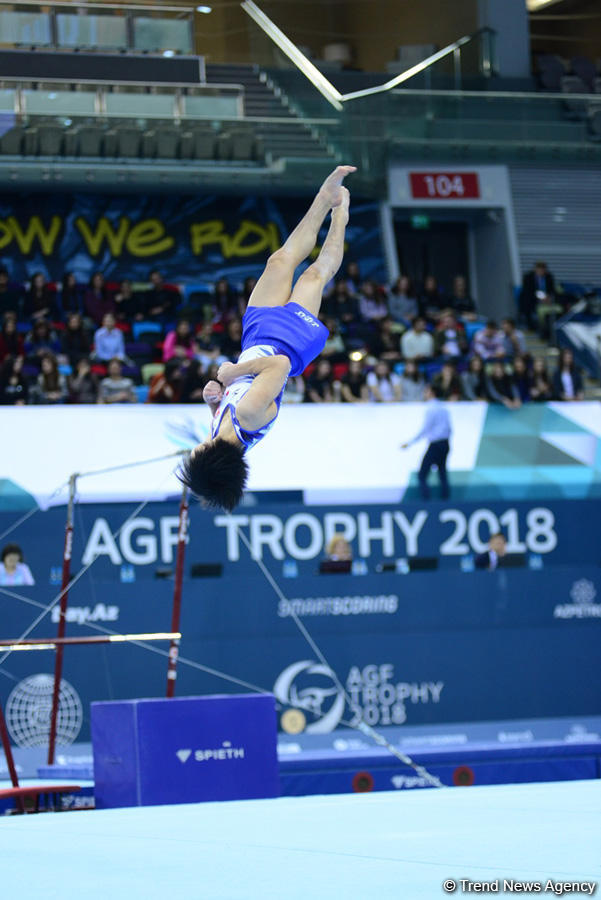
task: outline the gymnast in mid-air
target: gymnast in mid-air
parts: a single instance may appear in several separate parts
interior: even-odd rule
[[[342,262],[345,232],[349,214],[349,192],[343,185],[344,177],[357,170],[352,166],[338,166],[324,181],[308,211],[281,248],[271,255],[252,293],[243,319],[242,352],[236,363],[226,362],[219,368],[216,381],[208,382],[202,395],[213,415],[210,437],[195,447],[182,464],[177,476],[200,499],[208,505],[231,511],[241,500],[248,476],[247,451],[266,435],[276,420],[287,379],[300,374],[322,352],[329,333],[318,317],[324,288],[336,273]],[[331,209],[331,221],[326,239],[317,258],[302,274],[292,290],[292,280],[296,267],[307,258],[316,245],[319,229]]]

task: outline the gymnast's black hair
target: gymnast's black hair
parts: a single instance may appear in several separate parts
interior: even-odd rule
[[[248,465],[244,457],[243,448],[221,438],[217,438],[212,442],[205,445],[184,459],[177,473],[179,480],[190,489],[192,493],[211,507],[221,507],[230,512],[235,508],[242,498],[248,477]]]

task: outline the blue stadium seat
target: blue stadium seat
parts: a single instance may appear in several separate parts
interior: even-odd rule
[[[160,323],[150,321],[134,322],[132,328],[132,335],[135,342],[140,342],[140,335],[145,334],[156,334],[159,338],[162,334],[162,327]]]
[[[145,403],[148,396],[149,390],[149,385],[136,385],[135,388],[135,392],[137,397],[137,401],[141,403]]]

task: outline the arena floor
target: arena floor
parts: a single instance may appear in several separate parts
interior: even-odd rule
[[[0,869],[3,896],[26,898],[111,898],[234,900],[348,900],[441,898],[444,880],[500,881],[498,894],[503,893],[503,879],[541,882],[541,893],[554,897],[558,890],[544,890],[549,878],[555,882],[601,882],[601,780],[496,786],[436,790],[186,805],[5,818],[0,823]]]

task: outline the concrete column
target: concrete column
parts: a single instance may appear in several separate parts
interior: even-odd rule
[[[478,0],[478,28],[488,26],[496,31],[496,55],[500,76],[504,78],[529,78],[531,69],[530,58],[530,41],[528,13],[525,0]]]

